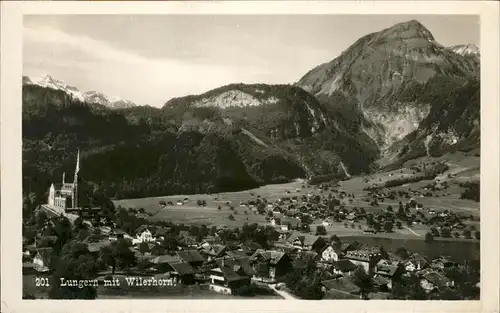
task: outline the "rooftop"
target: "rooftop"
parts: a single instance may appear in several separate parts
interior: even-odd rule
[[[191,263],[198,262],[204,262],[205,260],[198,250],[194,249],[190,250],[185,250],[177,252],[177,254],[183,261]]]
[[[342,278],[326,280],[322,282],[322,285],[326,287],[329,290],[334,290],[341,291],[353,294],[357,293],[361,290],[360,289],[350,278],[346,277],[340,277]]]

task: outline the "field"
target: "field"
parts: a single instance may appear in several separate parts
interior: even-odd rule
[[[304,182],[299,180],[285,184],[268,185],[258,188],[245,191],[213,194],[183,195],[134,199],[117,200],[113,201],[116,207],[121,206],[125,208],[143,208],[146,212],[155,214],[149,218],[152,220],[168,220],[179,223],[212,225],[234,227],[239,227],[246,223],[253,223],[266,224],[265,217],[252,212],[248,207],[239,205],[241,201],[255,200],[258,194],[271,202],[276,200],[288,191],[292,194],[299,195],[303,194],[307,189],[301,189]],[[174,205],[160,209],[159,203],[162,199],[167,202],[171,201]],[[190,199],[188,203],[181,205],[176,205],[176,201],[185,199],[186,198]],[[205,200],[207,205],[203,207],[197,205],[197,200]],[[236,220],[232,221],[227,217],[232,214]],[[229,210],[229,205],[234,206],[234,211]],[[295,191],[301,188],[300,192]],[[217,209],[220,205],[221,210]],[[310,191],[314,188],[308,188]]]
[[[245,223],[269,224],[265,221],[265,216],[251,211],[247,206],[240,206],[241,201],[255,200],[259,196],[272,202],[283,196],[301,196],[305,194],[320,194],[327,196],[331,191],[322,191],[316,186],[307,186],[303,180],[297,180],[289,183],[263,186],[256,189],[238,192],[211,194],[183,195],[147,198],[118,200],[114,201],[115,206],[121,206],[125,208],[142,208],[152,214],[150,220],[167,220],[177,223],[215,225],[219,227],[239,227]],[[404,203],[409,200],[397,198],[393,200],[385,199],[379,203],[379,207],[373,207],[366,200],[368,193],[364,188],[384,183],[389,180],[412,177],[413,173],[410,167],[423,161],[428,163],[436,161],[447,162],[449,170],[437,177],[441,181],[447,181],[449,188],[434,192],[432,196],[421,196],[415,199],[426,208],[433,209],[438,212],[446,210],[467,215],[479,216],[479,203],[471,200],[460,199],[460,194],[464,189],[457,184],[463,182],[479,179],[479,157],[458,153],[438,158],[423,158],[411,161],[403,168],[390,172],[378,173],[363,177],[354,177],[345,181],[341,181],[336,189],[354,195],[352,202],[341,200],[341,204],[347,207],[363,208],[368,212],[377,211],[391,206],[396,210],[400,200]],[[391,238],[410,238],[423,240],[428,228],[423,225],[413,225],[411,229],[405,226],[401,229],[396,229],[394,233],[364,234],[362,225],[358,224],[346,227],[343,222],[332,224],[326,227],[328,235],[335,234],[339,236],[361,236]],[[427,180],[389,188],[386,191],[417,191],[421,193],[426,193],[426,186],[434,182],[434,180]],[[159,203],[162,200],[174,203],[161,209]],[[176,206],[176,202],[186,198],[190,199],[188,203]],[[323,221],[316,219],[311,226],[312,231]],[[205,200],[207,205],[203,207],[197,205],[197,200]],[[479,222],[467,222],[475,225],[479,230]],[[234,221],[228,218],[230,214],[234,216]],[[233,211],[229,210],[229,205],[234,207]],[[453,238],[452,240],[466,240]]]

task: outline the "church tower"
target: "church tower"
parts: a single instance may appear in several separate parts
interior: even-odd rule
[[[77,208],[78,202],[78,176],[80,159],[79,156],[79,151],[78,149],[76,165],[74,176],[73,187],[72,204],[72,208],[75,209]]]

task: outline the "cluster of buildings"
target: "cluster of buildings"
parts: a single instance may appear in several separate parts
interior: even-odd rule
[[[130,239],[131,244],[130,248],[136,255],[138,260],[146,261],[147,266],[140,270],[158,277],[171,279],[176,283],[191,284],[196,283],[207,284],[209,289],[220,293],[233,294],[240,288],[255,282],[273,285],[295,268],[305,265],[307,260],[312,260],[317,268],[327,274],[321,284],[323,292],[328,298],[360,298],[361,289],[354,282],[354,272],[362,267],[369,276],[375,289],[382,292],[389,292],[397,281],[401,280],[402,276],[411,273],[418,275],[422,287],[429,292],[455,285],[445,274],[446,267],[459,266],[445,257],[430,261],[416,253],[404,259],[393,254],[385,255],[376,247],[369,247],[356,242],[345,243],[331,242],[324,237],[293,231],[273,244],[271,249],[264,249],[255,243],[240,244],[231,248],[223,243],[218,236],[208,236],[199,243],[186,231],[182,231],[177,237],[181,243],[174,252],[167,253],[157,249],[164,238],[169,235],[169,229],[164,227],[148,226],[141,226],[132,237],[120,230],[113,230],[96,241],[86,241],[89,251],[98,258],[101,249],[121,237]],[[51,268],[51,248],[35,246],[25,247],[22,255],[26,260],[24,269],[31,269],[41,272],[49,272]],[[140,245],[148,244],[148,252],[140,251]]]
[[[99,227],[99,239],[85,240],[90,252],[98,258],[102,248],[121,238],[128,239],[130,243],[130,250],[146,265],[141,271],[171,279],[177,283],[192,284],[196,282],[207,284],[211,290],[233,295],[237,290],[254,282],[274,284],[295,268],[305,265],[309,261],[313,261],[316,267],[325,273],[321,288],[327,298],[355,298],[361,295],[360,287],[354,283],[354,272],[361,268],[367,273],[375,289],[384,292],[390,291],[396,282],[400,281],[404,275],[415,274],[419,277],[421,286],[428,292],[454,286],[454,282],[445,276],[445,268],[459,265],[445,258],[440,258],[430,261],[421,255],[413,254],[405,258],[384,252],[378,247],[365,246],[356,241],[347,243],[333,242],[324,237],[301,232],[301,217],[308,215],[312,218],[325,217],[322,224],[327,227],[332,221],[327,217],[331,198],[309,195],[284,197],[273,203],[265,202],[270,224],[274,226],[279,234],[279,240],[270,244],[271,249],[264,249],[254,242],[227,246],[217,233],[213,236],[206,236],[201,242],[184,230],[175,235],[178,246],[166,253],[161,244],[169,236],[173,236],[170,228],[151,225],[141,225],[132,235],[110,227]],[[74,179],[72,183],[66,183],[64,173],[61,185],[51,185],[46,210],[57,212],[71,219],[78,207],[78,186],[79,156],[78,152]],[[51,272],[51,243],[58,239],[45,237],[43,243],[35,241],[34,245],[23,245],[24,271]],[[366,216],[364,210],[349,210],[341,208],[336,212],[343,219],[355,221]],[[352,200],[355,196],[337,191],[340,199]],[[264,201],[259,198],[256,202],[244,204],[252,209]],[[186,199],[177,204],[185,204]]]

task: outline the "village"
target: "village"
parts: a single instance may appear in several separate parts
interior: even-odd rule
[[[472,299],[479,297],[479,260],[457,260],[445,254],[432,257],[412,251],[411,246],[392,249],[367,244],[345,237],[340,228],[368,236],[407,236],[420,231],[426,244],[431,245],[437,240],[479,240],[480,233],[470,221],[476,221],[475,216],[446,209],[438,210],[426,208],[418,201],[427,190],[436,190],[436,184],[427,185],[420,190],[400,191],[367,188],[364,199],[356,199],[333,182],[316,185],[305,194],[301,189],[288,190],[280,197],[272,201],[254,193],[251,200],[235,203],[214,197],[218,204],[217,210],[227,212],[228,223],[243,208],[246,216],[262,216],[264,223],[245,222],[241,227],[182,223],[153,219],[153,214],[142,209],[118,207],[111,213],[98,209],[58,214],[53,206],[41,205],[23,226],[23,271],[28,280],[43,275],[53,280],[61,277],[55,264],[69,248],[65,247],[75,241],[84,245],[82,253],[96,266],[87,279],[96,279],[99,283],[96,297],[104,298],[125,292],[130,296],[142,288],[126,288],[126,280],[132,277],[147,277],[170,282],[163,287],[147,288],[147,296],[155,298],[188,291],[192,296],[202,292],[233,297],[246,297],[296,299]],[[196,206],[202,209],[207,205],[207,200],[185,197],[174,201],[162,199],[157,202],[158,211],[168,211],[170,207]],[[122,281],[121,287],[105,288],[104,283],[110,280]],[[357,207],[352,204],[364,201],[368,207]],[[383,205],[385,200],[396,201],[397,205]],[[29,292],[28,298],[35,297],[34,292]]]

